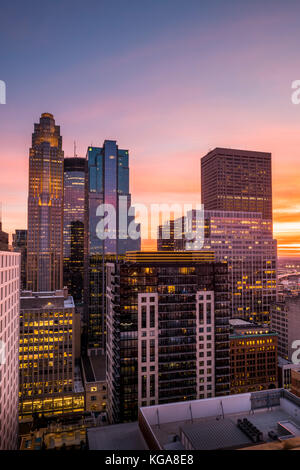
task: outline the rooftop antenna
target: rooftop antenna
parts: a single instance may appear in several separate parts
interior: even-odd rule
[[[76,148],[76,142],[74,139],[74,157],[77,157]]]

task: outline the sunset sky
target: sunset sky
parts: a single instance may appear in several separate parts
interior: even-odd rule
[[[0,105],[0,200],[2,204],[3,229],[10,232],[26,227],[28,163],[28,154],[33,126],[42,112],[52,112],[62,132],[65,156],[73,156],[73,143],[76,139],[78,155],[85,156],[88,145],[102,146],[104,139],[116,139],[121,148],[128,148],[130,152],[131,190],[134,202],[200,202],[200,157],[215,147],[228,147],[271,152],[273,160],[273,189],[274,231],[279,243],[279,255],[300,255],[300,106],[291,103],[291,82],[300,78],[300,3],[296,1],[211,1],[189,0],[54,0],[47,2],[29,0],[13,1],[1,0],[0,23],[0,78],[7,84],[7,105]]]

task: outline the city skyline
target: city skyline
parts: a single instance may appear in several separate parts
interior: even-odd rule
[[[199,466],[198,450],[300,449],[300,139],[300,60],[297,46],[300,41],[300,3],[296,0],[250,0],[187,0],[28,0],[0,1],[0,123],[0,412],[0,450],[104,451],[100,456],[104,465],[119,464],[134,467],[167,463]]]
[[[45,15],[41,14],[40,6],[18,2],[17,15],[9,4],[3,7],[3,14],[7,21],[0,33],[0,39],[8,44],[3,57],[2,78],[7,84],[7,103],[0,108],[2,125],[0,131],[1,146],[0,158],[3,163],[0,179],[0,199],[3,205],[3,229],[11,233],[16,229],[26,228],[27,152],[32,123],[44,112],[53,113],[61,128],[65,156],[73,156],[74,139],[77,144],[77,154],[83,158],[89,145],[100,146],[105,138],[121,141],[131,154],[131,190],[133,202],[179,202],[200,200],[200,158],[214,147],[228,147],[273,153],[273,191],[274,233],[279,242],[279,255],[299,256],[300,210],[297,189],[300,173],[297,162],[300,139],[298,128],[300,107],[291,103],[291,84],[298,76],[298,57],[297,46],[299,35],[297,20],[298,5],[294,1],[292,10],[286,10],[281,2],[254,2],[234,8],[236,2],[230,2],[225,6],[216,1],[204,6],[192,0],[188,9],[179,1],[172,1],[172,16],[168,0],[148,8],[134,1],[117,16],[118,2],[89,2],[90,9],[78,4],[71,10],[69,1],[62,1],[55,12],[47,4]],[[116,35],[109,34],[111,17],[116,23]],[[72,43],[67,39],[74,30],[82,32]],[[102,32],[99,36],[97,26],[101,16]],[[56,55],[52,42],[61,50]],[[14,21],[14,29],[9,28],[10,21]],[[35,19],[44,18],[37,26]],[[24,36],[27,41],[19,47]]]
[[[274,236],[278,241],[278,253],[279,257],[300,258],[300,244],[296,244],[297,238],[297,220],[297,213],[295,214],[287,208],[277,209],[276,206],[281,203],[273,196],[273,224]],[[152,202],[159,203],[175,204],[190,203],[196,204],[200,202],[201,198],[201,177],[200,173],[201,159],[204,155],[194,156],[194,160],[199,160],[199,175],[196,176],[191,174],[191,178],[198,179],[199,189],[199,193],[195,192],[186,191],[186,193],[170,193],[166,192],[151,194],[150,189],[148,193],[147,186],[145,192],[135,193],[133,188],[132,193],[133,204],[138,203],[146,204],[148,207]],[[27,208],[25,203],[24,209],[17,217],[18,221],[23,218],[25,221],[23,225],[19,222],[12,220],[13,211],[5,211],[5,207],[9,206],[6,200],[2,201],[2,223],[3,229],[9,233],[11,243],[13,231],[20,229],[27,229]],[[156,250],[156,240],[142,236],[142,250],[151,249]],[[78,158],[79,160],[83,157],[76,152],[76,156],[74,156],[74,140],[73,145],[73,157],[70,152],[66,155],[66,151],[64,159]],[[273,180],[273,195],[276,195],[276,181],[274,184],[274,165],[272,165]],[[135,179],[132,177],[131,187],[139,186],[138,181],[135,185]],[[243,148],[242,151],[250,151],[259,152],[259,150]],[[131,174],[138,174],[133,164]],[[169,178],[167,184],[171,185]],[[171,196],[171,201],[168,196]],[[289,235],[294,232],[294,235]],[[142,168],[140,170],[142,175]],[[62,138],[64,139],[63,133]]]

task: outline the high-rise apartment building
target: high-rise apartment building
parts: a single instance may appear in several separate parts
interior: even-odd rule
[[[271,311],[271,328],[278,333],[278,354],[284,359],[295,363],[292,357],[295,352],[298,360],[299,360],[300,354],[297,354],[297,350],[299,349],[299,344],[296,342],[300,340],[300,294],[296,295],[286,296],[284,300],[278,302],[273,305]]]
[[[85,197],[85,190],[86,168],[87,162],[85,158],[74,157],[74,158],[64,158],[64,211],[63,234],[63,258],[64,286],[67,286],[70,294],[73,297],[75,305],[82,304],[83,300],[84,259],[84,219]]]
[[[56,125],[53,115],[48,113],[43,113],[38,124],[34,124],[34,132],[32,136],[32,144],[29,157],[29,184],[28,207],[28,229],[27,252],[27,289],[35,292],[44,291],[52,291],[62,288],[63,280],[63,163],[64,157],[62,149],[62,138],[60,134],[60,127]]]
[[[19,253],[0,252],[0,450],[16,450],[18,447],[18,398],[19,366],[18,356],[19,338],[20,286],[20,257]]]
[[[259,325],[239,319],[230,319],[230,354],[231,394],[237,394],[270,389],[278,387],[277,341],[277,334],[268,327]]]
[[[101,148],[89,147],[87,154],[88,167],[86,191],[85,224],[85,232],[86,236],[85,243],[85,321],[87,342],[86,347],[91,352],[103,351],[105,344],[106,288],[105,265],[106,261],[114,259],[128,251],[140,249],[140,238],[132,239],[127,236],[127,227],[134,224],[134,211],[125,222],[125,231],[120,225],[120,213],[122,218],[131,206],[131,196],[129,192],[129,150],[120,150],[116,141],[106,140]],[[109,205],[112,210],[110,221],[112,226],[107,238],[101,237],[104,232],[99,226],[107,209],[101,210],[105,205]],[[136,225],[137,232],[140,226]]]
[[[271,157],[270,153],[251,151],[223,148],[215,148],[201,159],[201,201],[206,210],[236,211],[243,212],[261,212],[264,219],[272,219],[272,180]]]
[[[193,211],[188,215],[195,238],[192,242],[192,249],[197,250],[201,249],[214,251],[216,262],[228,262],[228,278],[231,301],[231,316],[257,322],[269,322],[271,305],[276,301],[276,291],[277,243],[272,234],[272,221],[263,219],[261,213],[229,211],[214,211],[204,210],[203,218],[197,217],[197,211]],[[185,232],[182,231],[181,238],[173,238],[173,250],[182,250],[187,248]],[[180,219],[176,219],[176,227],[180,227],[184,230],[184,225]],[[204,237],[197,241],[196,232],[203,233]],[[158,247],[164,244],[166,240],[158,241]]]
[[[215,263],[212,252],[165,252],[135,252],[127,253],[124,261],[107,264],[107,361],[108,415],[111,422],[137,420],[138,407],[201,398],[225,395],[229,393],[229,310],[226,263]]]
[[[27,257],[27,230],[23,229],[17,229],[13,235],[13,241],[12,243],[13,251],[22,253],[21,254],[21,290],[27,289],[26,288],[26,279]]]
[[[21,297],[20,324],[20,347],[19,351],[20,367],[20,386],[19,391],[20,415],[21,419],[32,417],[33,413],[51,415],[84,412],[84,392],[77,394],[74,385],[75,351],[76,345],[78,322],[75,315],[75,307],[72,297],[68,295],[67,289],[50,292],[43,292],[35,293],[31,291],[23,291]]]

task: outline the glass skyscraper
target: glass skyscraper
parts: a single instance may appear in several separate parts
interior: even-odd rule
[[[140,250],[140,238],[133,240],[127,237],[127,229],[130,224],[134,224],[134,212],[126,221],[126,235],[120,224],[120,220],[124,215],[124,209],[129,209],[131,205],[131,196],[129,192],[129,151],[120,149],[115,141],[105,140],[103,147],[89,147],[87,154],[88,169],[87,173],[85,219],[85,323],[84,346],[91,350],[103,350],[105,346],[105,338],[106,286],[105,265],[107,260],[113,260],[129,251]],[[114,210],[114,214],[110,219],[112,228],[108,237],[104,239],[100,237],[99,224],[106,212],[99,213],[99,207],[103,204],[109,204]],[[140,227],[136,225],[136,232]]]
[[[83,300],[84,252],[84,209],[86,169],[87,163],[86,159],[82,158],[75,157],[64,159],[64,212],[63,235],[63,260],[64,286],[67,286],[70,294],[73,297],[75,304],[81,304]]]
[[[62,138],[60,134],[60,127],[56,125],[53,115],[48,113],[43,113],[38,124],[34,124],[34,132],[32,136],[32,146],[30,150],[29,165],[28,224],[27,259],[27,289],[35,292],[46,291],[53,291],[62,287],[63,281],[63,264],[62,260],[63,248],[63,165],[64,155],[62,149]]]

